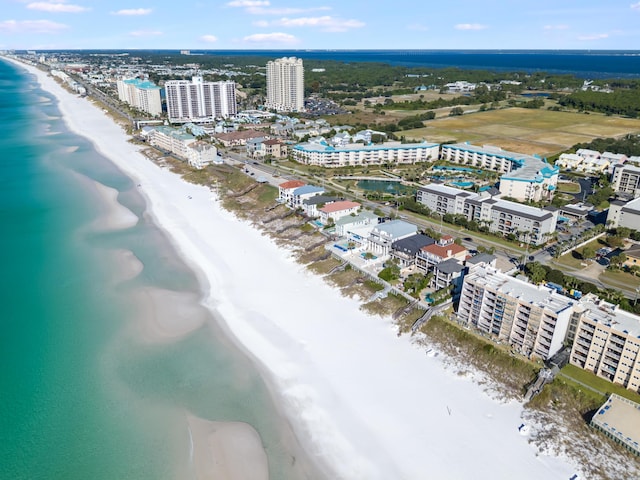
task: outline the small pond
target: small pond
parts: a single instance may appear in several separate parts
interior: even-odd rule
[[[398,181],[372,180],[360,180],[357,184],[357,188],[367,191],[377,192],[396,195],[414,195],[416,188],[405,185]]]

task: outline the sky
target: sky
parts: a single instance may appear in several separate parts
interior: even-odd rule
[[[380,2],[356,0],[227,0],[216,1],[194,0],[2,0],[0,11],[0,49],[190,49],[194,50],[299,49],[551,49],[640,50],[640,1],[598,0],[510,0],[384,0]]]

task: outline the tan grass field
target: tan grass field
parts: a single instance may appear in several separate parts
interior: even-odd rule
[[[458,142],[469,141],[475,144],[489,144],[499,146],[507,150],[530,154],[551,155],[566,150],[577,143],[588,142],[598,137],[617,137],[630,133],[640,132],[640,120],[601,115],[517,108],[509,108],[484,112],[479,112],[456,117],[438,118],[428,122],[424,128],[401,132],[408,139],[439,142],[452,141]]]

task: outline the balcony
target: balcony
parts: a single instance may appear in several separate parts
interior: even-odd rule
[[[609,351],[613,352],[619,355],[620,354],[623,352],[624,348],[616,343],[610,342],[609,343],[607,346]]]
[[[584,321],[581,325],[581,329],[592,334],[595,332],[595,326],[591,325],[592,324],[584,323]]]
[[[607,350],[605,353],[605,358],[609,359],[613,362],[617,364],[619,361],[621,357],[620,355],[610,351],[611,350]]]
[[[590,342],[588,342],[579,338],[576,340],[576,344],[582,347],[588,351],[589,350],[591,345]]]

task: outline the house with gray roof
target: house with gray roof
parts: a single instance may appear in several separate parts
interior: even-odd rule
[[[416,225],[400,220],[392,220],[392,221],[380,223],[373,228],[368,238],[367,247],[370,251],[380,256],[389,254],[393,243],[404,238],[414,235],[419,231]]]
[[[421,248],[435,243],[435,239],[423,234],[417,234],[398,240],[392,243],[390,253],[391,257],[398,260],[401,268],[409,267],[415,264],[417,254]]]
[[[327,204],[342,200],[342,198],[336,197],[319,194],[303,200],[301,205],[303,210],[308,217],[315,218],[319,216],[318,208],[322,207]]]
[[[293,208],[298,208],[303,206],[303,201],[308,199],[314,196],[324,193],[324,188],[312,185],[304,185],[297,188],[293,191],[290,202],[290,206]]]
[[[487,253],[479,253],[475,255],[466,259],[464,264],[471,269],[480,266],[485,266],[496,267],[497,260],[497,256]]]
[[[461,292],[465,273],[466,273],[467,269],[457,258],[450,258],[439,263],[433,267],[433,276],[430,283],[430,287],[437,290],[450,286],[454,287],[451,293],[454,303],[458,300]]]

